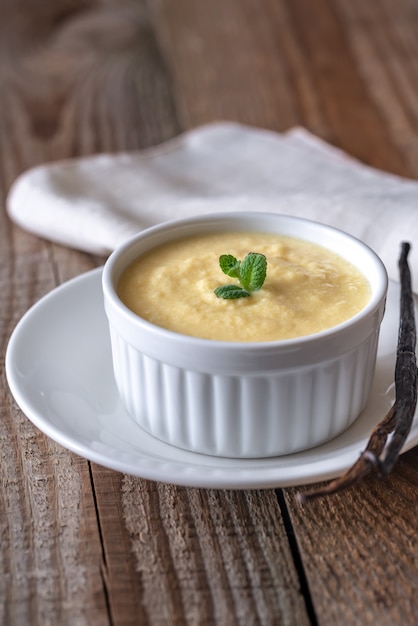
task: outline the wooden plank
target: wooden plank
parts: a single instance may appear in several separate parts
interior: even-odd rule
[[[314,603],[316,614],[321,616],[320,624],[371,625],[391,626],[395,625],[415,626],[418,612],[418,599],[411,581],[415,579],[417,570],[418,524],[416,513],[416,493],[418,485],[417,469],[417,451],[410,451],[400,461],[395,472],[383,484],[379,477],[371,477],[362,484],[345,492],[326,499],[310,502],[302,508],[295,501],[296,490],[289,490],[287,496],[293,523]]]
[[[274,492],[238,492],[179,488],[171,485],[158,484],[124,475],[121,485],[108,491],[104,498],[99,498],[99,506],[106,506],[111,513],[114,524],[103,527],[103,538],[109,552],[113,550],[113,558],[109,556],[107,581],[111,606],[129,593],[128,588],[120,589],[120,580],[141,580],[136,590],[141,607],[134,612],[143,623],[172,625],[189,624],[236,624],[242,625],[288,623],[309,624],[304,599],[298,588],[298,579],[295,571],[280,512]],[[132,556],[130,561],[123,554],[117,555],[118,547],[111,537],[122,537],[126,529],[129,534]],[[132,605],[132,598],[129,605],[120,606],[118,614],[122,624],[139,623],[130,621],[127,606]]]
[[[98,564],[94,553],[101,550],[95,517],[91,517],[92,497],[86,463],[41,434],[16,407],[8,391],[3,363],[3,359],[9,336],[18,320],[32,304],[56,285],[56,279],[50,259],[49,248],[44,242],[10,226],[3,209],[0,213],[0,287],[2,295],[0,299],[0,347],[2,356],[0,371],[0,470],[2,487],[0,502],[0,623],[9,625],[68,624],[69,606],[73,617],[80,624],[103,625],[107,623],[107,611]],[[11,159],[7,160],[7,151],[1,150],[5,157],[1,162],[3,180],[12,172]],[[0,146],[4,148],[4,133],[0,138]]]
[[[191,127],[220,119],[231,120],[281,130],[298,123],[297,101],[293,90],[289,88],[287,60],[284,55],[277,54],[275,34],[271,27],[269,2],[258,3],[246,0],[215,1],[201,4],[198,0],[180,0],[175,3],[159,1],[154,6],[157,30],[164,55],[173,77],[177,110],[184,127]]]
[[[93,532],[95,519],[89,514],[92,498],[88,491],[87,464],[42,435],[16,407],[9,394],[2,364],[0,394],[0,446],[1,454],[0,469],[2,489],[0,503],[0,622],[4,624],[67,624],[68,607],[72,607],[73,615],[80,624],[107,624],[106,607],[101,589],[102,584],[94,552],[100,550],[97,531]],[[0,298],[0,317],[8,323],[1,325],[1,351],[3,355],[10,332],[17,320],[35,300],[55,286],[54,277],[45,244],[28,235],[6,228],[0,228],[0,245],[3,261],[8,260],[8,271],[1,273],[0,285],[5,287]],[[3,227],[5,221],[3,212],[0,222]]]
[[[382,111],[377,108],[369,82],[364,74],[358,49],[347,45],[347,41],[358,37],[356,15],[362,15],[364,3],[359,0],[348,2],[352,17],[344,20],[342,1],[316,0],[308,3],[303,0],[265,0],[261,3],[251,0],[223,2],[216,0],[202,7],[198,0],[178,0],[175,4],[159,0],[157,26],[162,47],[175,80],[177,109],[184,126],[193,126],[218,119],[228,119],[281,131],[296,125],[303,125],[314,133],[368,163],[395,172],[404,171],[404,160],[386,126]],[[370,23],[367,32],[379,23],[380,16],[370,9]],[[387,52],[380,62],[384,64],[388,56]]]
[[[381,164],[384,156],[384,146],[380,149],[372,144],[370,148],[373,155],[373,164],[378,167],[385,167],[396,173],[406,176],[416,177],[418,173],[417,164],[417,124],[416,99],[418,95],[415,78],[417,69],[417,20],[415,3],[406,0],[393,4],[380,0],[372,7],[369,3],[355,2],[348,0],[338,0],[335,4],[335,12],[339,15],[339,19],[345,26],[345,32],[356,66],[357,71],[367,89],[374,108],[381,119],[392,143],[403,157],[398,166],[396,163]]]

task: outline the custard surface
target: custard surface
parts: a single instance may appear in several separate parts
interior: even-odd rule
[[[371,292],[369,283],[362,273],[348,262],[328,249],[312,243],[275,234],[233,232],[204,234],[186,238],[157,247],[134,261],[122,274],[118,287],[118,296],[132,311],[150,322],[178,333],[222,341],[261,342],[286,339],[313,334],[339,324],[359,312],[369,301]],[[225,301],[214,294],[214,288],[224,284],[238,284],[238,280],[227,276],[219,268],[219,255],[232,254],[242,261],[248,252],[261,252],[267,257],[267,276],[263,287],[246,298]]]

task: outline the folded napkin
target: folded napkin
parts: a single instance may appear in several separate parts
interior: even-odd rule
[[[300,128],[280,134],[232,123],[213,123],[188,132],[158,147],[139,152],[109,154],[73,159],[39,166],[22,174],[12,186],[7,201],[7,209],[12,219],[22,227],[44,238],[86,251],[102,255],[107,254],[119,244],[140,230],[163,221],[210,212],[233,211],[270,211],[313,219],[338,227],[362,239],[378,253],[386,265],[390,277],[398,281],[397,262],[401,240],[415,241],[418,237],[418,183],[373,169],[351,158]],[[414,291],[418,293],[418,275],[414,275]]]

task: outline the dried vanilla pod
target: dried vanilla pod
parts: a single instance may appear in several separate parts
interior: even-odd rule
[[[388,445],[384,458],[380,465],[380,470],[387,475],[393,468],[412,426],[417,400],[417,373],[416,352],[416,327],[413,294],[412,292],[410,271],[407,259],[410,249],[410,243],[403,243],[399,263],[401,286],[401,311],[395,372],[395,389],[396,423],[393,437]]]
[[[343,490],[353,485],[372,471],[377,471],[383,475],[389,474],[397,460],[411,428],[417,403],[418,375],[415,350],[416,346],[416,327],[414,303],[408,257],[411,247],[409,243],[402,242],[399,260],[399,265],[401,292],[400,301],[400,316],[395,371],[395,402],[387,414],[377,425],[372,432],[366,447],[356,462],[341,476],[331,481],[326,485],[298,494],[298,499],[302,504],[309,499],[334,494]],[[385,450],[388,438],[391,433],[393,434]]]

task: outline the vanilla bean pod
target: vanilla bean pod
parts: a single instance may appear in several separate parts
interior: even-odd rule
[[[389,443],[383,460],[379,468],[382,473],[387,474],[392,470],[396,462],[411,428],[417,401],[417,367],[415,350],[416,346],[416,326],[414,310],[414,303],[411,284],[411,277],[407,259],[411,246],[407,243],[403,243],[399,264],[401,287],[401,309],[402,313],[400,321],[395,376],[396,425],[393,437]]]
[[[403,242],[399,262],[401,289],[400,312],[400,319],[395,370],[395,402],[387,414],[375,428],[371,434],[366,447],[356,462],[342,475],[326,485],[298,495],[298,499],[302,504],[309,499],[334,494],[343,490],[353,485],[373,470],[377,470],[384,474],[388,474],[394,466],[410,430],[415,412],[417,400],[417,369],[415,352],[416,338],[416,329],[413,297],[408,259],[411,244]],[[382,462],[380,458],[385,448],[388,436],[394,432]]]
[[[322,496],[331,495],[349,488],[355,484],[378,467],[378,459],[382,453],[386,444],[388,436],[394,431],[396,424],[396,404],[393,404],[391,408],[385,416],[372,432],[365,449],[360,455],[358,459],[344,474],[321,487],[314,488],[310,491],[299,493],[297,497],[300,503],[304,504],[307,500]]]

